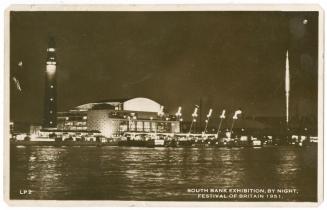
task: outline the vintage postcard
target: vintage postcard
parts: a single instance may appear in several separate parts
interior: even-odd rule
[[[83,205],[87,205],[210,206],[258,206],[317,206],[323,199],[323,88],[323,11],[318,5],[268,5],[264,6],[224,5],[114,6],[65,6],[15,5],[6,10],[6,56],[5,80],[6,84],[5,139],[5,199],[11,205]]]

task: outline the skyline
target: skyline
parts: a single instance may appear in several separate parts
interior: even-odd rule
[[[183,106],[183,115],[190,117],[195,104],[199,104],[201,97],[203,102],[202,116],[212,107],[217,118],[223,108],[232,111],[241,108],[248,116],[276,116],[281,117],[285,115],[285,102],[284,83],[286,54],[288,50],[291,81],[290,106],[290,117],[296,113],[304,116],[317,117],[318,67],[317,61],[318,41],[318,13],[312,12],[140,12],[11,12],[11,54],[10,65],[12,74],[19,62],[23,61],[23,69],[21,73],[22,92],[11,91],[11,120],[20,121],[41,122],[43,113],[44,79],[47,43],[49,35],[54,36],[57,44],[58,111],[68,110],[80,104],[113,98],[147,97],[157,101],[166,107],[170,113],[175,113],[179,106]]]

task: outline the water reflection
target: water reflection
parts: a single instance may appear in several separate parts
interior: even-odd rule
[[[287,200],[309,200],[314,201],[316,197],[316,151],[312,148],[276,147],[255,149],[251,148],[171,148],[93,147],[13,147],[11,151],[11,199],[70,199],[75,200],[82,199],[147,200],[196,200],[196,196],[187,193],[187,188],[275,188],[279,187],[298,188],[302,193],[296,197],[291,197]],[[19,189],[30,189],[34,192],[30,195],[19,195]]]

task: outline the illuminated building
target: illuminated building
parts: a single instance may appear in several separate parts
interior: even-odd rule
[[[61,130],[87,130],[87,111],[84,110],[74,109],[67,112],[58,112],[57,115],[57,128]]]
[[[47,52],[46,68],[45,75],[45,85],[44,112],[44,116],[43,127],[46,128],[55,128],[57,123],[57,119],[56,115],[57,111],[56,102],[57,104],[56,89],[56,55],[55,42],[53,38],[50,38],[48,45]]]
[[[145,98],[134,98],[132,99],[110,100],[84,104],[76,107],[68,112],[59,112],[57,119],[58,123],[57,128],[61,130],[74,130],[78,131],[85,130],[96,130],[106,137],[113,137],[121,135],[125,132],[144,132],[148,133],[152,132],[161,133],[180,133],[180,123],[175,116],[163,113],[163,106],[153,100]]]

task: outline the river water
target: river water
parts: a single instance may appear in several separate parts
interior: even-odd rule
[[[242,201],[256,200],[261,201],[317,201],[317,147],[293,147],[289,146],[281,147],[243,148],[152,148],[132,147],[86,147],[74,147],[11,146],[10,163],[10,199],[80,200],[145,200],[168,201],[227,201],[231,200]],[[227,197],[231,194],[214,193],[216,197],[210,197],[212,193],[206,193],[208,189],[222,190],[238,190],[251,189],[264,190],[264,198],[242,197]],[[267,193],[269,189],[278,190],[284,190],[282,194]],[[203,193],[207,195],[198,196]]]

